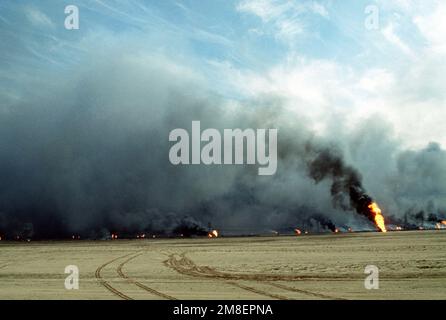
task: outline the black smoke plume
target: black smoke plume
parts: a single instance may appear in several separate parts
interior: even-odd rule
[[[311,217],[311,218],[315,220],[324,228],[326,228],[333,232],[335,232],[337,229],[334,223],[329,219],[328,218],[321,215],[315,215]]]
[[[338,206],[345,210],[353,209],[358,213],[366,217],[373,222],[374,220],[374,215],[368,207],[373,201],[371,197],[367,195],[362,185],[361,176],[354,168],[345,164],[342,155],[334,149],[325,148],[316,152],[315,158],[308,163],[308,171],[310,176],[317,184],[325,179],[331,179],[331,188],[330,188],[333,204],[336,208]]]

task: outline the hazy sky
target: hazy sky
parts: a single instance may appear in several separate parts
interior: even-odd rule
[[[380,115],[394,127],[395,136],[408,148],[422,148],[431,140],[446,145],[446,130],[443,122],[446,117],[446,83],[443,78],[446,71],[446,2],[433,0],[413,1],[406,0],[384,1],[277,1],[272,0],[212,1],[117,1],[113,0],[63,1],[47,0],[35,2],[3,0],[0,4],[0,96],[2,112],[25,97],[28,91],[49,74],[76,69],[78,63],[99,50],[105,53],[121,43],[132,42],[140,54],[158,54],[191,69],[214,91],[228,98],[240,100],[271,93],[285,97],[290,107],[314,120],[313,127],[321,133],[336,120],[344,122],[343,126],[354,127],[356,123],[375,114]],[[64,7],[70,4],[78,5],[80,12],[80,30],[64,30]],[[368,5],[376,5],[379,10],[379,29],[367,30],[363,24],[367,16],[365,10]]]

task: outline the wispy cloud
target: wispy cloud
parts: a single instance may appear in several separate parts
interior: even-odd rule
[[[296,3],[291,1],[269,0],[244,0],[236,6],[237,11],[244,13],[252,14],[260,18],[264,24],[272,25],[272,32],[275,38],[289,42],[291,41],[297,36],[305,33],[305,25],[302,18],[302,14],[314,14],[328,19],[329,14],[326,8],[318,2],[310,2]]]
[[[50,27],[54,27],[54,24],[52,20],[44,13],[35,7],[28,6],[24,9],[27,19],[35,26]]]
[[[382,33],[386,40],[390,42],[392,44],[396,46],[404,53],[409,56],[413,57],[414,55],[412,51],[406,43],[396,34],[395,30],[395,26],[393,23],[389,23],[386,27],[382,29]]]
[[[308,6],[308,7],[312,12],[326,18],[330,17],[329,16],[329,14],[327,10],[324,6],[317,2],[311,2]]]

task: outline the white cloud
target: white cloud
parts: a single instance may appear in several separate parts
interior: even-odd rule
[[[279,18],[284,12],[288,10],[289,6],[288,4],[280,4],[276,1],[272,0],[245,0],[237,5],[237,10],[241,12],[250,13],[255,15],[261,18],[265,22],[275,19]]]
[[[319,3],[314,1],[312,2],[298,3],[290,1],[270,0],[244,0],[238,4],[236,8],[239,12],[252,14],[259,17],[265,25],[272,25],[275,38],[287,42],[292,42],[296,36],[305,33],[304,23],[302,21],[302,15],[308,13],[323,17],[328,19],[329,14],[325,7]]]
[[[417,4],[416,1],[412,0],[395,0],[391,1],[387,0],[376,0],[378,6],[384,10],[389,11],[399,11],[407,13],[411,12]],[[422,0],[422,2],[426,2],[426,0]]]
[[[328,18],[329,16],[329,14],[327,10],[324,6],[319,3],[316,2],[312,2],[310,6],[310,8],[312,12],[317,14],[323,17]]]
[[[444,68],[435,68],[435,60],[421,61],[416,64],[400,70],[371,66],[363,70],[356,69],[352,66],[340,64],[333,61],[310,59],[290,54],[287,59],[263,72],[238,69],[227,63],[218,64],[220,76],[233,86],[232,91],[239,90],[242,96],[256,97],[266,95],[281,97],[288,109],[296,111],[296,119],[308,122],[309,127],[319,134],[323,134],[333,129],[335,119],[342,119],[339,127],[354,129],[368,119],[384,120],[392,126],[396,135],[404,147],[417,148],[423,147],[429,142],[434,140],[446,146],[446,133],[443,123],[446,116],[446,85],[443,80]]]
[[[373,94],[381,94],[384,92],[386,92],[395,85],[395,75],[388,70],[380,68],[375,68],[373,69],[366,70],[364,74],[360,78],[358,84],[358,88],[366,92]]]
[[[434,50],[446,52],[446,3],[440,3],[436,8],[430,15],[424,16],[416,16],[413,20],[415,24],[418,28],[427,41],[428,40],[430,45]]]
[[[395,26],[393,23],[389,23],[386,27],[382,29],[382,33],[386,40],[397,47],[404,53],[409,56],[413,56],[414,55],[412,51],[407,44],[403,41],[401,39],[396,33],[395,30]]]
[[[34,7],[26,7],[25,10],[25,14],[28,19],[33,25],[37,26],[50,27],[54,27],[54,24],[50,18],[45,14],[36,8]]]
[[[304,33],[304,29],[302,24],[296,19],[281,19],[276,22],[277,29],[276,38],[286,41],[291,41],[296,35]]]

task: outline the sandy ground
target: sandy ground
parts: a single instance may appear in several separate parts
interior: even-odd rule
[[[446,231],[416,231],[418,232],[354,233],[298,236],[201,239],[129,240],[15,243],[0,241],[0,299],[446,299]],[[376,265],[380,270],[379,290],[366,290],[364,286],[364,269],[366,265]],[[64,284],[66,276],[64,270],[67,265],[78,265],[80,272],[80,290],[66,290]]]

